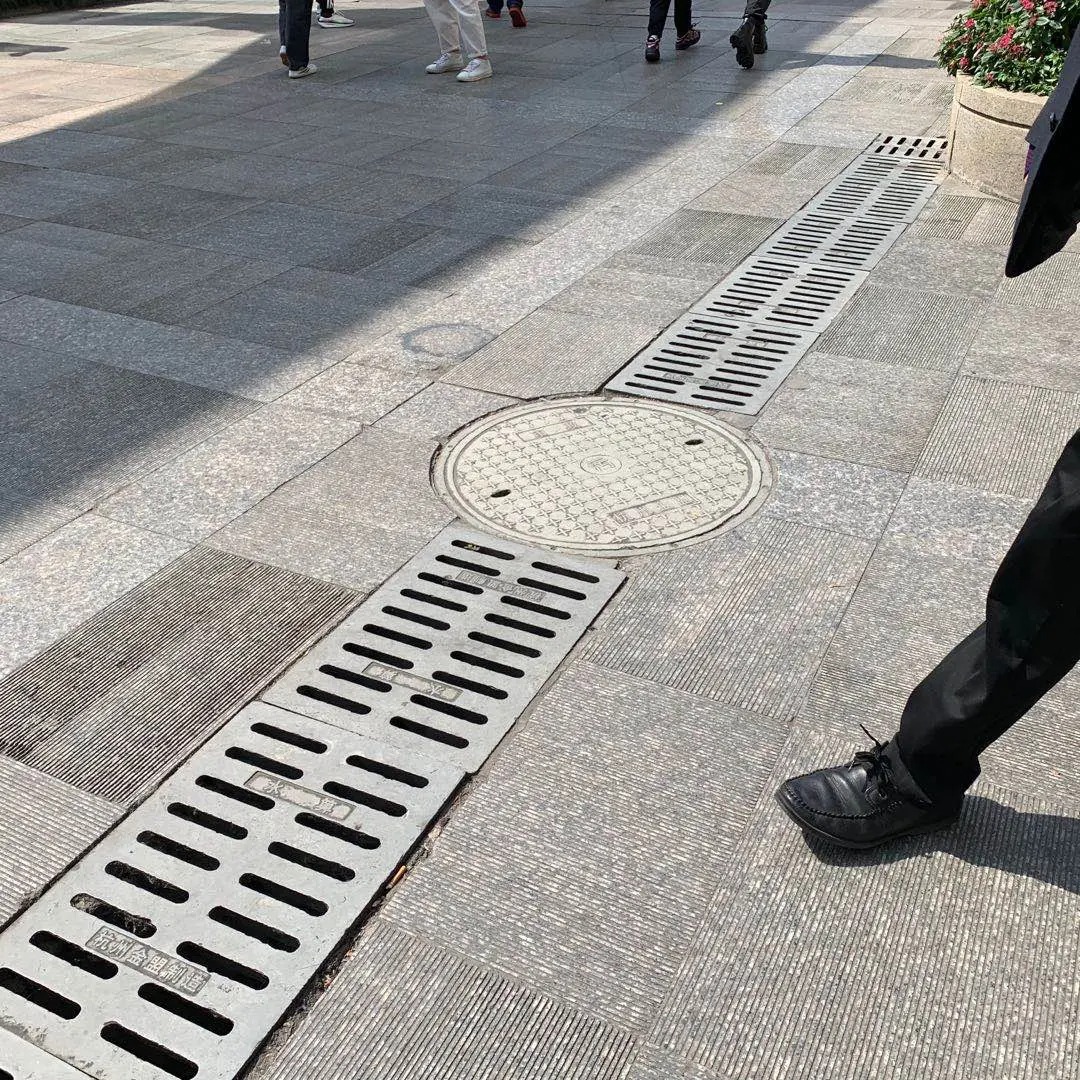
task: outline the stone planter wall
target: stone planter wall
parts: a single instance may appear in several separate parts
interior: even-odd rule
[[[1026,135],[1046,100],[1038,95],[1012,92],[978,86],[969,76],[957,76],[949,138],[949,171],[971,186],[996,196],[1018,202],[1024,188],[1024,169],[1027,151]]]

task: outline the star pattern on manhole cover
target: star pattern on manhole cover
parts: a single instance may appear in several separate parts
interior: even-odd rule
[[[457,432],[436,456],[432,473],[436,489],[464,520],[495,534],[564,551],[613,556],[629,555],[695,542],[754,512],[769,491],[772,475],[766,458],[755,442],[717,419],[681,405],[603,398],[572,398],[523,404],[486,416]]]

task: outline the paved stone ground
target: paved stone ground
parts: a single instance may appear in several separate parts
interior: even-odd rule
[[[944,134],[951,86],[930,61],[936,36],[958,5],[931,0],[777,0],[769,53],[751,75],[735,69],[725,40],[736,6],[700,10],[701,47],[645,67],[643,2],[531,2],[529,29],[488,26],[496,79],[470,88],[422,74],[434,36],[421,8],[405,0],[341,4],[355,28],[313,32],[319,78],[290,84],[277,62],[271,0],[175,0],[0,22],[0,672],[0,773],[0,915],[8,916],[246,699],[451,519],[427,485],[427,461],[440,436],[512,399],[594,389],[846,165],[877,132]],[[509,738],[350,953],[335,981],[281,1031],[253,1070],[263,1080],[885,1078],[1047,1080],[1077,1076],[1080,829],[1076,812],[1078,684],[1071,678],[991,753],[960,827],[876,856],[845,857],[807,846],[768,798],[782,776],[850,754],[862,720],[887,737],[910,685],[973,623],[992,572],[1065,438],[1080,422],[1080,248],[1015,283],[1000,276],[1012,210],[949,181],[752,426],[779,470],[777,490],[759,517],[713,543],[625,563],[631,582]]]

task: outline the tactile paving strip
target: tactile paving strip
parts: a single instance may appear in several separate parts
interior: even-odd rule
[[[246,708],[0,936],[0,1025],[99,1080],[231,1080],[427,828],[462,778],[462,771],[258,702]]]
[[[606,384],[606,390],[756,415],[857,290],[872,269],[928,203],[940,174],[946,140],[887,136],[879,140],[858,157],[810,203],[771,236],[756,251],[657,339],[649,344]]]
[[[533,548],[453,525],[441,533],[352,613],[340,626],[266,690],[265,701],[407,748],[409,752],[469,771],[477,770],[625,579],[625,575],[608,565]]]

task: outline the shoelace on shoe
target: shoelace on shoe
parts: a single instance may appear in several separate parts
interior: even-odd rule
[[[866,769],[868,777],[868,785],[873,784],[878,794],[883,794],[893,786],[893,776],[890,763],[884,755],[887,745],[880,742],[864,725],[860,724],[861,728],[874,744],[874,749],[867,751],[857,751],[848,766],[862,765]]]

